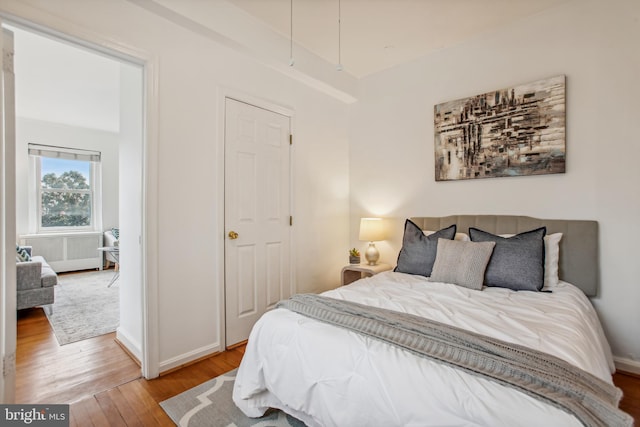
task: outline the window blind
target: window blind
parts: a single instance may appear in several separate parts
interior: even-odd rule
[[[54,146],[36,144],[28,143],[28,151],[29,155],[52,158],[97,162],[101,162],[101,153],[97,151],[70,148]]]

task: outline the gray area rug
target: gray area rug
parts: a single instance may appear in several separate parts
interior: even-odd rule
[[[115,331],[119,324],[119,287],[117,281],[111,288],[107,287],[114,274],[114,270],[105,270],[59,275],[57,284],[55,288],[55,300],[52,306],[52,313],[48,313],[48,308],[44,310],[60,345],[64,345]]]
[[[232,392],[234,384],[236,369],[186,391],[160,403],[160,405],[172,420],[180,427],[281,427],[305,427],[304,423],[278,410],[268,411],[263,417],[254,419],[245,416],[235,405],[232,400]]]

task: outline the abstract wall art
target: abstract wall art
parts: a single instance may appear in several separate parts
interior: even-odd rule
[[[434,107],[435,151],[435,181],[565,173],[565,76],[562,75],[526,84],[494,91],[462,99],[439,104]]]

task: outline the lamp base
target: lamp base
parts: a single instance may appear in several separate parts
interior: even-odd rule
[[[368,262],[368,265],[372,265],[370,266],[376,265],[378,260],[380,256],[379,252],[375,246],[374,242],[369,242],[369,246],[365,252],[365,258]]]

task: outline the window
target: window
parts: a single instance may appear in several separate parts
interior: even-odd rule
[[[91,230],[98,229],[96,218],[97,207],[101,205],[96,183],[100,164],[100,153],[81,150],[44,146],[29,145],[29,153],[35,157],[37,192],[37,216],[38,224],[37,228],[40,232],[68,230]]]

